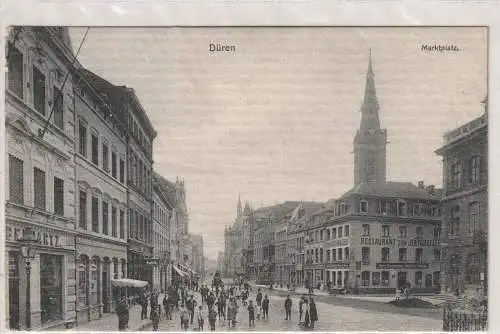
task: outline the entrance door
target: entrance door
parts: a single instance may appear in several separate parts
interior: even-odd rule
[[[109,292],[109,287],[108,280],[109,276],[108,271],[109,267],[109,263],[105,263],[103,267],[104,267],[104,269],[102,273],[102,286],[103,306],[103,313],[110,313]]]
[[[18,255],[17,253],[9,252],[9,290],[9,329],[20,329],[20,322],[19,311],[20,313],[19,304],[19,280]]]
[[[406,287],[407,279],[407,272],[398,272],[398,288],[401,288]]]

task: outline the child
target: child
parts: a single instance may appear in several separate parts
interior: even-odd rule
[[[197,317],[198,323],[198,327],[199,331],[203,331],[204,327],[204,325],[203,310],[201,304],[198,309]]]
[[[249,326],[255,325],[255,310],[251,299],[249,302],[248,308],[249,316]]]

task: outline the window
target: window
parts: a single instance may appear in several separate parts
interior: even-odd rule
[[[125,169],[124,160],[120,158],[119,166],[120,170],[120,182],[123,183],[124,183],[124,177]]]
[[[113,237],[117,237],[117,211],[116,207],[112,206],[112,235]]]
[[[407,203],[401,200],[399,201],[398,202],[398,216],[406,216],[407,214]]]
[[[91,262],[90,271],[90,279],[89,290],[90,301],[91,305],[95,305],[100,303],[99,292],[99,275],[100,277],[99,268],[99,262],[100,262],[98,258],[93,258]]]
[[[338,229],[334,228],[332,230],[332,239],[336,239],[337,237],[337,230]]]
[[[59,129],[63,129],[64,131],[64,100],[62,92],[56,87],[54,87],[53,96],[54,109],[53,110],[54,119],[54,123]]]
[[[14,203],[22,205],[24,204],[24,174],[23,161],[9,154],[9,200]]]
[[[112,152],[111,157],[111,166],[112,177],[116,179],[117,177],[117,157],[115,152]]]
[[[342,261],[343,259],[342,252],[342,248],[338,248],[337,255],[338,253],[338,261]]]
[[[108,148],[107,144],[103,143],[102,146],[102,158],[103,168],[106,172],[109,171],[109,161],[108,154],[109,156]]]
[[[342,203],[340,206],[340,210],[341,214],[347,214],[348,212],[348,205],[346,203]]]
[[[320,232],[320,241],[323,241],[323,234],[324,234],[322,229]]]
[[[9,90],[22,99],[24,98],[24,89],[23,64],[23,54],[14,47],[9,50],[8,67],[8,84]]]
[[[326,231],[326,240],[330,240],[331,236],[331,231],[332,230],[328,229]]]
[[[79,153],[84,156],[86,157],[87,153],[87,141],[86,143],[87,137],[87,130],[86,126],[81,119],[79,122]]]
[[[98,203],[98,198],[96,197],[92,197],[91,207],[92,213],[92,231],[95,232],[99,232],[99,228]]]
[[[416,271],[415,274],[415,285],[418,286],[422,286],[422,279],[423,275],[422,271]]]
[[[423,227],[419,226],[417,227],[416,228],[416,238],[419,239],[423,239],[424,236],[423,231]]]
[[[316,242],[319,241],[319,231],[315,231],[315,238],[314,239]]]
[[[144,232],[145,228],[144,223],[144,219],[143,215],[139,215],[139,238],[140,240],[144,240]]]
[[[433,238],[437,240],[441,239],[440,238],[441,231],[441,227],[440,226],[436,226],[435,228],[434,226],[433,233]]]
[[[382,236],[385,237],[389,237],[390,235],[390,226],[388,225],[383,225],[382,228]]]
[[[469,182],[476,185],[479,184],[480,180],[480,157],[476,156],[475,156],[470,159],[469,164]]]
[[[369,286],[370,284],[370,272],[368,271],[363,271],[361,275],[361,285],[364,286]]]
[[[335,261],[337,261],[337,254],[336,249],[332,249],[332,262]]]
[[[63,313],[63,286],[65,282],[63,282],[62,278],[63,256],[43,254],[40,254],[40,292],[41,320],[42,324],[52,321],[62,319]]]
[[[415,262],[420,263],[422,263],[424,261],[423,254],[423,249],[421,248],[416,248],[415,253]]]
[[[449,233],[454,236],[459,234],[459,228],[460,219],[459,215],[460,211],[460,207],[458,205],[453,207],[452,207],[450,211],[450,216],[449,229],[450,229]]]
[[[459,189],[461,186],[461,176],[462,170],[460,162],[456,162],[452,164],[451,169],[451,174],[450,185],[452,189]]]
[[[34,206],[39,209],[46,210],[46,181],[45,172],[35,167],[34,170]]]
[[[34,66],[33,69],[33,95],[34,109],[41,114],[45,116],[46,112],[46,80],[45,76],[38,68]]]
[[[349,247],[345,247],[344,250],[344,255],[345,261],[349,261]]]
[[[364,200],[360,201],[360,213],[368,213],[368,202]]]
[[[368,247],[362,247],[362,263],[365,264],[369,264],[370,260],[370,248]]]
[[[87,295],[88,291],[88,259],[85,255],[81,255],[80,259],[80,263],[78,269],[78,302],[80,307],[85,307],[88,303]]]
[[[400,226],[399,229],[400,233],[400,237],[403,238],[407,238],[407,227],[405,226]]]
[[[370,236],[370,228],[369,224],[363,224],[362,226],[363,232],[363,236]]]
[[[91,145],[92,153],[91,151],[92,157],[92,163],[95,163],[93,164],[98,165],[99,158],[98,145],[98,138],[97,134],[92,133],[91,136]]]
[[[338,234],[339,238],[341,238],[343,234],[343,228],[342,227],[338,227]]]
[[[441,276],[439,271],[435,271],[437,272],[433,272],[433,286],[440,286],[440,276]]]
[[[323,249],[321,249],[323,248],[319,249],[320,259],[320,263],[323,263],[323,259],[324,261],[323,256]]]
[[[54,177],[54,213],[57,215],[64,216],[64,182],[63,180],[56,177]]]
[[[416,216],[421,216],[422,214],[422,208],[420,204],[415,204],[413,208],[413,215]]]
[[[390,251],[388,247],[385,247],[381,249],[382,256],[381,257],[382,262],[388,262],[390,259]]]
[[[385,286],[389,286],[389,272],[387,271],[382,271],[381,275],[382,279],[382,285]]]
[[[326,255],[326,262],[329,263],[331,262],[331,251],[329,250],[327,250]]]
[[[109,227],[108,229],[109,223],[109,212],[108,203],[104,201],[102,203],[102,223],[103,225],[102,232],[107,235],[109,234]]]
[[[399,261],[402,262],[406,262],[407,260],[407,248],[399,248]]]
[[[469,233],[473,233],[479,230],[479,204],[478,202],[474,202],[469,204],[469,212],[468,227],[468,231]]]
[[[440,249],[436,248],[433,250],[434,260],[436,261],[440,261],[441,257],[441,253]]]
[[[87,211],[87,194],[86,192],[81,190],[80,192],[79,205],[79,224],[80,228],[85,229],[87,229],[87,221],[86,217]]]
[[[372,272],[372,285],[380,285],[381,276],[380,272]]]
[[[318,263],[319,261],[319,254],[318,249],[315,249],[315,263]]]

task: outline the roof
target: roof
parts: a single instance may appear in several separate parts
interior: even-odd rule
[[[391,181],[387,182],[366,182],[358,184],[342,195],[340,198],[346,198],[352,195],[360,195],[382,197],[401,198],[424,199],[431,199],[440,200],[442,191],[439,189],[434,191],[434,194],[430,194],[424,189],[417,186],[410,182],[394,182]]]
[[[153,172],[153,181],[158,187],[166,196],[169,202],[174,206],[177,204],[177,201],[175,185],[160,175],[156,172]]]

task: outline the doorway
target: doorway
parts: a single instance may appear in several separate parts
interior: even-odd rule
[[[9,329],[20,329],[20,319],[19,315],[20,311],[19,306],[19,263],[18,265],[19,254],[15,252],[9,252],[8,256],[9,266]]]
[[[407,279],[407,272],[398,272],[397,276],[398,280],[398,289],[406,287]]]
[[[110,313],[109,290],[109,282],[108,284],[109,276],[109,262],[105,262],[103,267],[102,276],[102,286],[103,306],[103,313]]]

